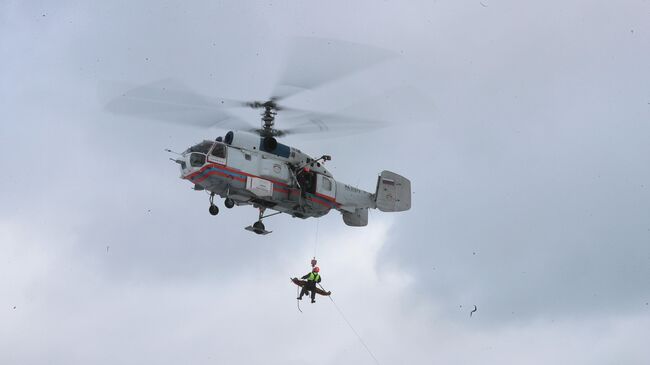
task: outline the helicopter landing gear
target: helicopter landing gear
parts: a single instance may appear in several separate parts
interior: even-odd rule
[[[210,196],[209,200],[210,202],[209,213],[214,216],[215,216],[219,213],[219,209],[214,203],[214,194],[213,192]]]
[[[226,198],[224,202],[225,207],[229,209],[233,208],[235,204],[234,200],[230,198]]]
[[[265,235],[273,232],[271,231],[267,231],[265,228],[264,224],[262,223],[262,219],[275,215],[282,213],[278,211],[278,212],[274,213],[264,216],[263,214],[265,210],[265,208],[261,207],[258,209],[260,210],[259,215],[258,221],[249,226],[245,227],[245,229],[255,233],[259,235]]]
[[[209,213],[214,216],[218,215],[219,211],[219,208],[215,205],[211,205],[209,208]]]
[[[265,227],[263,223],[260,221],[254,222],[252,226],[255,231],[255,233],[261,234],[261,232],[265,231]]]

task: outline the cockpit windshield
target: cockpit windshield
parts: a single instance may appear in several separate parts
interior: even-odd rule
[[[204,141],[191,147],[186,151],[186,153],[195,152],[199,152],[205,154],[207,154],[214,142],[210,141]]]

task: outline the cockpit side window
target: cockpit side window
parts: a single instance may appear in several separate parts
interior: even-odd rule
[[[206,161],[206,155],[204,154],[193,152],[190,156],[190,165],[193,167],[200,167],[204,165]]]
[[[220,143],[216,143],[213,149],[212,150],[211,155],[220,158],[226,158],[226,147],[224,144]]]

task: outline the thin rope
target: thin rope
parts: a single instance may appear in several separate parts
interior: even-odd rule
[[[314,254],[313,256],[315,259],[316,255],[316,250],[318,242],[318,233],[319,223],[319,219],[316,219],[317,224],[316,229],[314,243]]]
[[[342,311],[337,304],[336,304],[331,295],[330,294],[329,298],[334,305],[340,315],[344,320],[357,337],[360,342],[364,347],[367,351],[368,353],[373,359],[377,365],[381,364],[380,363],[358,333],[343,313]],[[325,289],[319,284],[318,284],[321,288],[321,289],[325,291]]]

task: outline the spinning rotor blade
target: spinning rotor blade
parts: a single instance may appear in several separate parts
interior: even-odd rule
[[[347,134],[354,133],[358,133],[385,127],[387,123],[383,121],[365,119],[338,114],[330,114],[313,112],[298,117],[285,120],[289,123],[295,123],[294,127],[284,128],[281,131],[283,135],[309,134],[322,133],[328,134],[343,133]]]
[[[326,114],[287,107],[280,104],[282,100],[303,91],[314,88],[357,72],[395,56],[394,52],[370,46],[341,41],[324,39],[299,37],[295,39],[289,52],[288,61],[280,79],[271,97],[265,101],[237,101],[232,103],[238,106],[246,106],[255,109],[264,109],[269,120],[264,119],[264,127],[252,131],[258,134],[267,135],[282,136],[286,134],[311,133],[323,132],[341,120],[345,121],[347,130],[358,129],[368,129],[379,126],[373,122],[331,114]],[[302,124],[289,129],[277,129],[273,127],[274,116],[280,111],[303,113],[300,117]],[[342,129],[339,125],[336,129]]]
[[[359,133],[375,129],[396,125],[390,121],[400,120],[402,127],[416,123],[428,123],[430,116],[433,112],[433,102],[411,86],[406,85],[401,87],[388,90],[368,98],[364,98],[351,104],[335,113],[307,112],[301,115],[282,119],[283,125],[287,121],[288,128],[281,131],[285,134],[311,134],[315,133],[340,134]],[[403,110],[396,111],[394,105],[406,106]],[[360,118],[350,115],[368,115],[368,118],[364,117]]]
[[[132,116],[161,121],[207,127],[217,126],[225,128],[232,128],[242,130],[253,130],[253,126],[227,113],[223,109],[233,105],[232,101],[212,99],[193,92],[179,82],[171,80],[163,80],[132,89],[123,93],[109,102],[106,106],[106,110],[115,114]]]
[[[239,101],[211,98],[195,93],[180,83],[169,79],[134,88],[111,100],[106,106],[107,111],[117,114],[133,116],[162,121],[195,125],[207,127],[216,126],[251,132],[263,136],[282,136],[288,134],[304,134],[342,131],[355,132],[381,127],[384,123],[336,114],[329,114],[285,107],[279,104],[282,100],[305,90],[315,88],[360,71],[395,56],[394,52],[370,46],[335,40],[311,38],[296,38],[290,49],[286,66],[272,97],[265,101]],[[233,107],[248,107],[262,110],[262,128],[256,127],[231,115],[223,109]],[[275,116],[281,111],[300,113],[295,117],[282,120],[290,123],[288,129],[275,129],[274,124]]]
[[[275,89],[270,100],[282,100],[307,89],[312,89],[370,67],[395,56],[393,52],[387,50],[365,45],[342,41],[317,38],[297,37],[288,54],[288,60]]]

